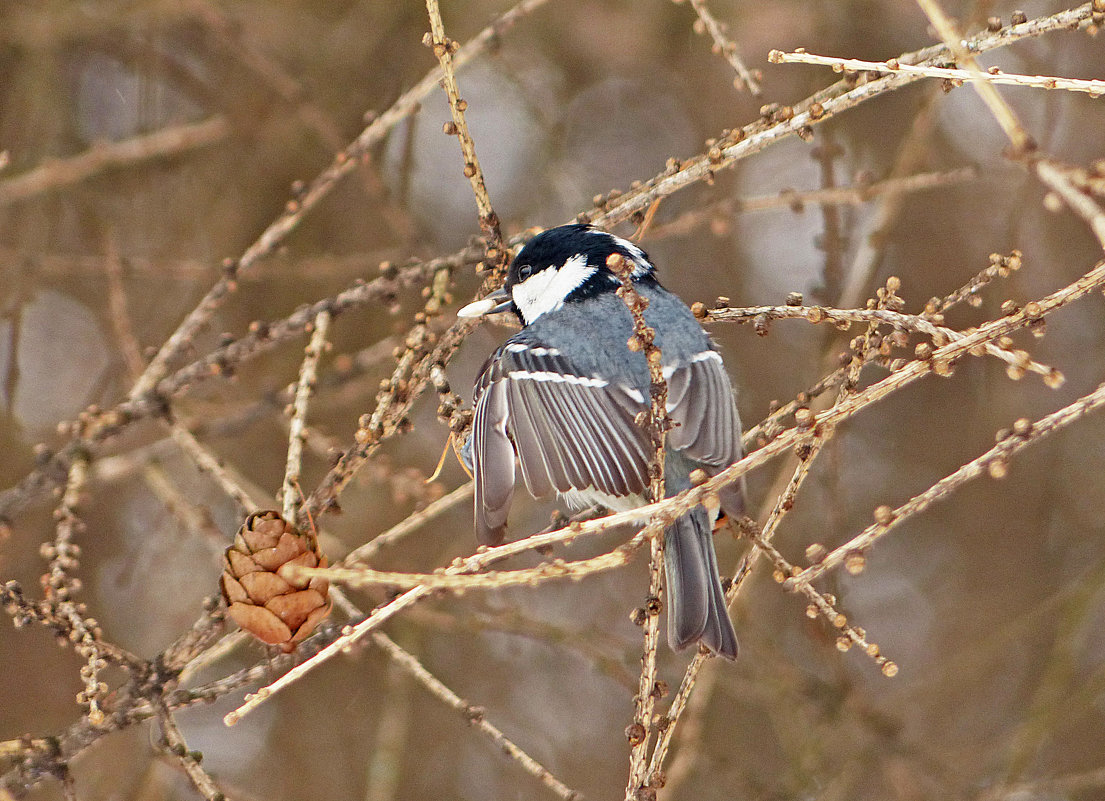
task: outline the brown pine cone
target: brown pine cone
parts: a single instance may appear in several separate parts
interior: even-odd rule
[[[266,643],[279,646],[289,653],[329,614],[332,604],[328,597],[328,581],[317,577],[303,579],[291,577],[288,566],[326,567],[328,563],[319,551],[316,540],[299,532],[274,510],[251,513],[236,534],[233,545],[227,549],[220,583],[230,616],[240,627]]]

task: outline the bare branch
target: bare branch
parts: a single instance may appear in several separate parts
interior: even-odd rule
[[[441,66],[443,86],[447,95],[454,125],[446,131],[458,135],[464,159],[464,172],[472,187],[479,213],[479,222],[488,240],[488,246],[501,252],[502,240],[499,220],[492,207],[482,171],[464,113],[468,103],[460,97],[455,71],[453,56],[459,48],[458,43],[446,37],[438,0],[425,0],[432,32],[423,42],[431,47]]]
[[[286,465],[282,489],[283,497],[283,518],[293,522],[301,528],[305,522],[298,519],[302,498],[299,482],[302,460],[303,445],[306,438],[306,417],[309,400],[315,388],[319,360],[325,347],[331,319],[330,312],[322,311],[315,318],[314,329],[303,360],[292,407]]]
[[[1078,420],[1105,403],[1105,383],[1094,391],[1063,408],[1032,423],[1026,419],[1018,420],[1011,431],[1002,432],[1003,437],[993,448],[967,463],[926,490],[895,509],[880,507],[876,512],[876,522],[852,539],[832,551],[817,563],[786,580],[786,589],[800,589],[830,570],[843,563],[850,555],[863,553],[903,521],[925,509],[963,484],[987,473],[996,478],[1003,478],[1008,470],[1008,461],[1015,454],[1046,436]]]
[[[230,134],[230,126],[224,117],[219,116],[200,122],[171,127],[129,139],[95,144],[88,150],[76,156],[49,161],[38,167],[0,182],[0,207],[25,200],[43,193],[67,187],[109,170],[155,159],[170,157],[220,142]]]
[[[790,53],[772,50],[767,59],[773,63],[800,63],[832,66],[836,73],[845,70],[865,70],[883,73],[901,72],[934,78],[963,82],[981,82],[1002,85],[1012,85],[1046,89],[1057,89],[1087,93],[1096,98],[1105,94],[1105,81],[1093,79],[1077,79],[1057,77],[1019,75],[1002,72],[995,67],[985,72],[904,64],[892,60],[885,62],[877,62],[817,55],[800,50]]]
[[[754,74],[744,63],[739,53],[736,43],[726,36],[725,26],[708,9],[704,0],[690,0],[690,4],[699,18],[694,27],[697,33],[708,33],[713,42],[713,50],[723,56],[737,74],[734,83],[737,89],[745,89],[754,97],[761,97],[762,91],[758,81],[763,77]]]

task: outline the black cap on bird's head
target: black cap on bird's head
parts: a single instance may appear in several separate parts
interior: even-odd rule
[[[586,225],[574,224],[550,229],[536,236],[523,246],[512,261],[503,287],[482,299],[462,308],[457,315],[461,317],[477,317],[492,313],[513,311],[524,324],[529,324],[543,314],[558,308],[566,302],[573,302],[620,286],[620,280],[606,264],[612,254],[620,254],[629,262],[634,281],[653,279],[654,268],[645,252],[630,241]]]

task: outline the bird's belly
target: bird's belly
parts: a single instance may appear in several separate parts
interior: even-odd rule
[[[599,504],[614,512],[628,511],[646,504],[644,498],[639,495],[617,496],[590,487],[585,489],[572,489],[559,495],[568,505],[572,510],[582,510],[592,505]]]

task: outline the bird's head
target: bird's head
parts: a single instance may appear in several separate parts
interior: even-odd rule
[[[538,235],[525,244],[512,261],[503,287],[480,300],[466,306],[457,313],[461,317],[477,317],[496,312],[513,311],[526,326],[542,315],[560,308],[565,304],[617,289],[621,281],[607,265],[608,258],[615,253],[624,257],[632,270],[633,281],[653,281],[654,268],[645,252],[630,241],[586,225],[573,224],[550,229]]]

